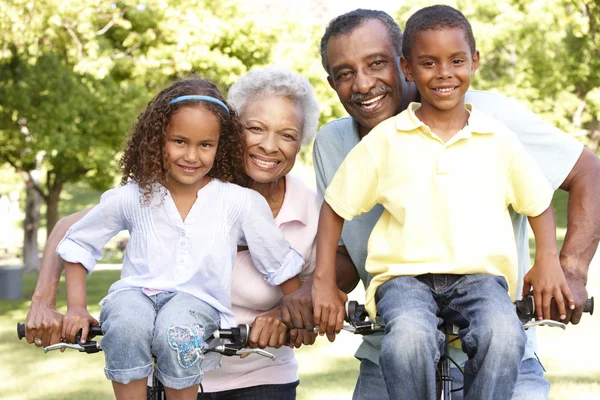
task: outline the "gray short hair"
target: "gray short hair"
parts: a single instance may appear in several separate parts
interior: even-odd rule
[[[267,96],[282,96],[288,98],[301,109],[303,128],[301,134],[301,145],[307,145],[314,139],[317,130],[320,111],[314,90],[308,79],[285,68],[277,67],[267,67],[262,69],[250,71],[231,86],[228,93],[228,101],[239,114],[243,114],[248,102]]]

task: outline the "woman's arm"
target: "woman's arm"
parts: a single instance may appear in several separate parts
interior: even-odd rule
[[[56,294],[58,285],[63,267],[63,261],[56,254],[56,248],[70,227],[88,213],[90,209],[86,209],[63,218],[58,221],[48,237],[44,251],[37,283],[26,320],[26,340],[30,343],[34,343],[34,338],[41,338],[41,346],[46,346],[59,342],[61,337],[63,315],[56,310]]]

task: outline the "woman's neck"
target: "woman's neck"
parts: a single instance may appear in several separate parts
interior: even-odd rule
[[[284,200],[286,188],[286,180],[284,176],[276,181],[270,182],[260,182],[252,181],[249,187],[254,190],[261,194],[266,200],[272,212],[274,218],[278,215]]]

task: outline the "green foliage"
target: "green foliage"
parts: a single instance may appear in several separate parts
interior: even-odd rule
[[[600,84],[600,3],[596,0],[515,0],[504,2],[489,0],[466,1],[459,0],[445,2],[460,9],[472,24],[482,62],[473,82],[474,88],[497,91],[521,100],[544,118],[567,132],[585,134],[592,128],[593,114],[597,115],[595,97]],[[401,8],[396,19],[402,24],[415,9],[438,2],[426,1],[417,1]]]

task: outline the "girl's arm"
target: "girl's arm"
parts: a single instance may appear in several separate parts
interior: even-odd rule
[[[335,340],[335,335],[342,329],[344,317],[344,304],[347,300],[347,295],[336,286],[336,254],[344,220],[324,201],[321,208],[317,236],[317,258],[313,282],[312,295],[314,314],[314,323],[319,326],[319,335],[327,333],[329,341]]]
[[[89,330],[89,325],[97,326],[99,324],[97,320],[90,315],[87,309],[86,282],[87,270],[79,263],[75,263],[65,262],[65,274],[67,294],[67,304],[68,308],[63,322],[62,337],[69,342],[74,343],[76,339],[76,335],[79,330],[82,329],[81,342],[84,343],[87,341],[87,337]]]
[[[296,276],[278,285],[281,289],[283,294],[286,295],[291,293],[299,289],[302,285],[302,283],[299,277],[300,276]]]
[[[524,280],[523,295],[527,294],[533,285],[535,308],[538,319],[551,319],[550,307],[553,296],[557,304],[561,319],[566,319],[566,311],[565,302],[568,302],[570,310],[574,309],[575,303],[561,267],[556,242],[556,226],[552,206],[536,217],[527,217],[534,233],[536,244],[536,252],[534,264],[530,271],[526,274]]]

